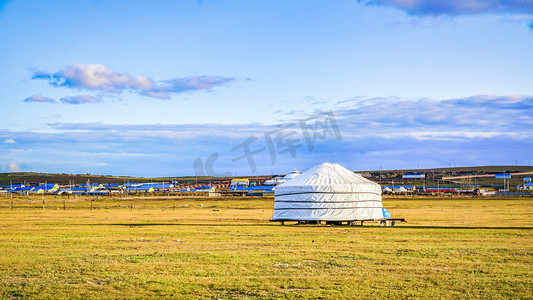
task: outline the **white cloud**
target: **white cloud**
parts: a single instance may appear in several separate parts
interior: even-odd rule
[[[104,167],[112,166],[108,163],[100,162],[94,162],[96,163],[92,163],[88,164],[91,166]]]
[[[70,96],[59,99],[64,103],[71,104],[79,104],[94,103],[98,103],[102,101],[101,98],[94,97],[89,95],[81,95],[77,96]]]
[[[360,132],[369,131],[373,132],[384,131],[388,133],[428,131],[428,128],[435,132],[453,132],[457,131],[470,132],[474,131],[499,132],[528,132],[533,125],[533,97],[524,95],[494,96],[480,95],[460,99],[442,100],[389,100],[368,102],[364,101],[339,108],[336,113],[342,126],[350,130]]]
[[[20,169],[19,165],[15,163],[10,163],[9,166],[9,170],[13,172],[19,171]]]
[[[124,73],[119,73],[106,66],[98,64],[74,64],[53,75],[54,83],[61,86],[83,87],[89,89],[102,90],[110,92],[117,92],[123,89],[133,88],[134,89],[151,89],[154,85],[153,81],[143,76],[134,77]]]
[[[40,94],[38,95],[33,95],[23,100],[28,103],[30,102],[45,103],[51,103],[55,102],[54,99],[47,97],[44,96]]]
[[[368,5],[377,5],[392,6],[405,11],[412,15],[447,15],[451,16],[460,15],[488,13],[523,14],[533,14],[533,1],[527,0],[448,0],[444,1],[426,0],[368,0],[366,1],[358,0]]]
[[[145,76],[133,76],[126,73],[117,72],[109,67],[99,64],[73,64],[55,73],[50,73],[42,71],[34,72],[32,79],[39,79],[48,80],[51,85],[55,87],[64,87],[111,93],[121,93],[124,91],[129,91],[153,98],[168,99],[174,94],[192,91],[209,91],[215,87],[220,86],[235,80],[232,78],[217,76],[195,76],[169,79],[157,82]]]
[[[221,154],[214,165],[219,173],[229,171],[250,172],[246,160],[232,161],[244,153],[241,149],[231,150],[252,137],[256,138],[250,145],[250,151],[259,151],[254,157],[258,170],[257,174],[269,174],[278,169],[299,168],[302,161],[309,162],[301,167],[307,167],[324,160],[336,161],[362,169],[373,169],[382,165],[397,168],[418,165],[432,167],[446,165],[450,162],[466,165],[480,164],[500,160],[504,157],[529,163],[533,140],[533,97],[520,95],[500,96],[482,95],[448,100],[406,100],[397,98],[345,101],[340,101],[334,116],[342,137],[340,141],[318,129],[325,137],[317,137],[312,151],[308,149],[297,119],[293,119],[293,127],[287,127],[287,135],[294,129],[295,135],[289,135],[299,146],[294,157],[288,152],[270,151],[264,134],[278,127],[261,124],[109,124],[97,123],[49,123],[49,133],[0,131],[0,141],[16,137],[18,149],[7,149],[0,153],[0,161],[24,161],[24,169],[30,169],[80,172],[80,165],[102,173],[150,174],[179,167],[183,175],[193,174],[193,163],[199,156],[204,163],[214,153]],[[275,150],[288,149],[283,143],[274,143]],[[275,166],[271,161],[273,155],[277,156]]]
[[[17,142],[13,139],[6,139],[2,142],[5,144],[14,144]]]

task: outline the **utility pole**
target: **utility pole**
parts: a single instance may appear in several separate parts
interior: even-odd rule
[[[11,207],[10,207],[12,211],[13,209],[13,196],[12,198],[13,193],[12,180],[10,180],[10,191]]]
[[[45,202],[44,198],[45,190],[47,190],[47,181],[45,181],[45,189],[43,190],[42,197],[43,206],[43,210],[45,210]]]

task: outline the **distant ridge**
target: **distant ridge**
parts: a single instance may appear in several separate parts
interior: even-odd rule
[[[211,180],[220,180],[225,178],[187,176],[171,177],[135,177],[87,174],[40,173],[34,172],[11,172],[9,173],[0,173],[0,185],[9,185],[11,181],[14,183],[43,183],[45,182],[63,184],[69,184],[71,180],[76,184],[85,183],[89,180],[94,183],[112,183],[135,182],[166,181],[176,180],[180,182],[191,182],[195,181],[202,182],[207,182]],[[370,175],[369,177],[377,181],[380,175],[384,177],[390,177],[386,175],[401,174],[411,172],[434,173],[435,175],[452,174],[461,174],[470,173],[474,174],[485,173],[500,173],[523,172],[533,171],[533,166],[475,166],[471,167],[455,167],[422,169],[408,169],[386,170],[352,170],[357,173],[366,173]],[[271,177],[271,175],[256,175],[252,176],[240,176],[238,177],[259,178]],[[234,177],[227,177],[229,179]]]

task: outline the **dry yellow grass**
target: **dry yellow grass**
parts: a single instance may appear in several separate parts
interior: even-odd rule
[[[533,298],[533,223],[533,201],[529,199],[443,199],[433,198],[411,199],[385,199],[384,204],[394,216],[407,218],[408,222],[395,227],[363,226],[282,226],[268,221],[272,215],[272,199],[253,198],[221,199],[193,198],[178,199],[158,198],[113,199],[103,198],[94,202],[91,211],[89,198],[70,199],[64,211],[62,199],[45,199],[45,210],[42,210],[42,198],[16,199],[14,209],[10,210],[10,199],[2,199],[0,207],[0,294],[2,298],[239,298],[483,298]]]

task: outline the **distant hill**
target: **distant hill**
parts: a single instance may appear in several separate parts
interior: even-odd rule
[[[123,176],[94,175],[90,174],[62,174],[46,173],[24,172],[17,172],[15,173],[0,173],[0,185],[8,185],[11,183],[43,183],[45,182],[63,184],[70,184],[71,181],[74,184],[86,183],[88,180],[92,183],[117,183],[135,182],[168,181],[174,180],[183,181],[196,181],[195,177],[158,178],[129,177]],[[210,180],[206,177],[200,177],[199,180]]]
[[[201,182],[208,182],[214,180],[232,179],[230,178],[198,177],[193,176],[181,177],[164,177],[152,178],[102,175],[82,174],[62,174],[46,173],[24,172],[15,172],[13,173],[0,173],[0,185],[5,186],[14,183],[43,183],[45,182],[63,184],[68,184],[72,182],[75,184],[86,183],[89,179],[91,183],[114,183],[137,182],[164,181],[168,182],[175,180],[182,183]],[[426,185],[439,180],[444,176],[457,176],[475,174],[509,173],[522,172],[533,172],[533,166],[476,166],[472,167],[458,167],[427,169],[386,170],[356,171],[377,182],[387,183],[393,181],[398,182],[402,181],[407,184],[413,182],[420,183],[420,180],[416,181],[410,180],[402,180],[402,175],[409,172],[419,172],[426,173]],[[249,176],[249,178],[263,178],[271,176]],[[516,184],[519,184],[519,178],[515,178]]]
[[[441,173],[443,172],[448,174],[455,173],[469,172],[488,173],[500,173],[507,172],[505,173],[518,172],[526,172],[533,171],[533,166],[475,166],[471,167],[451,167],[443,168],[421,169],[415,169],[393,170],[382,170],[381,172],[403,172],[403,173],[410,172],[416,172],[429,173],[433,172],[437,173]],[[375,170],[373,171],[359,171],[362,172],[380,172],[379,170]]]
[[[493,177],[488,177],[465,179],[456,179],[443,181],[442,177],[450,177],[472,175],[479,175],[503,173],[512,173],[533,172],[533,166],[475,166],[473,167],[452,167],[446,168],[424,169],[395,170],[369,171],[360,171],[364,176],[376,182],[384,184],[400,184],[422,186],[443,184],[460,185],[473,185],[477,184],[484,185],[503,184],[503,180],[497,179]],[[514,186],[523,184],[523,179],[525,176],[515,176],[506,180],[506,184]],[[425,179],[403,179],[404,173],[425,173]]]

